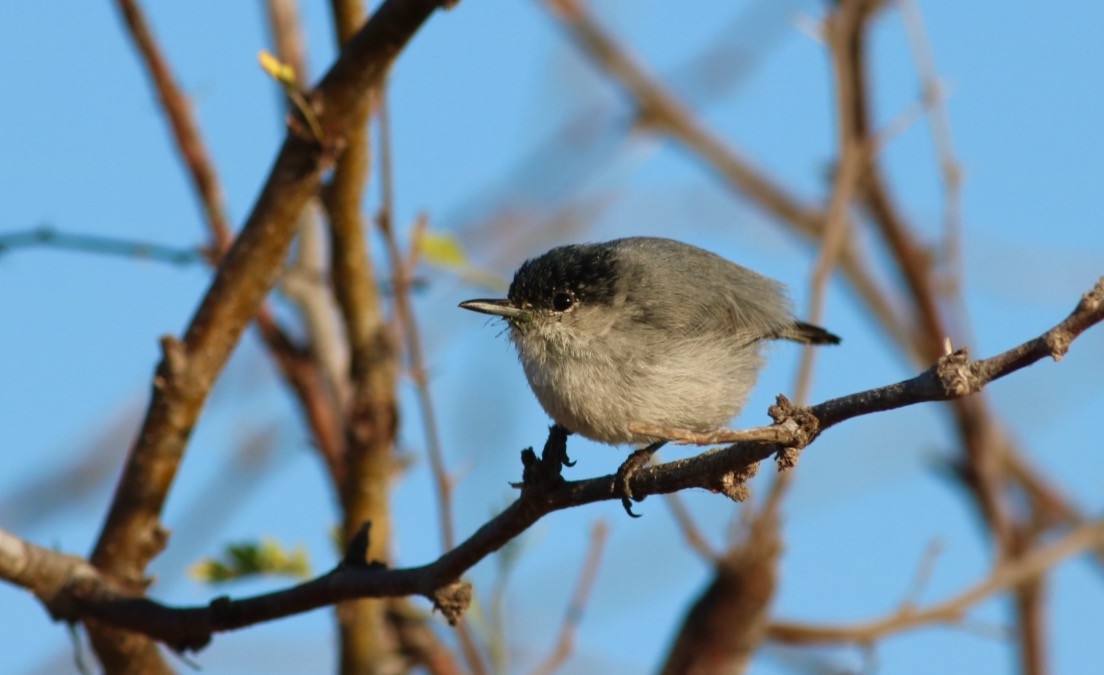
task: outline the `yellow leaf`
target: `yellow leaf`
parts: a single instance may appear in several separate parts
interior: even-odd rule
[[[468,263],[466,254],[458,240],[451,233],[426,230],[420,233],[415,242],[419,251],[428,263],[441,267],[453,269],[464,268]]]
[[[281,61],[275,56],[266,50],[261,50],[258,56],[261,67],[269,76],[286,86],[294,86],[296,83],[295,71],[290,65]]]

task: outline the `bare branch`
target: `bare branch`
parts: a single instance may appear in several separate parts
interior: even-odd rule
[[[649,129],[669,136],[706,165],[731,189],[744,197],[803,239],[815,241],[823,234],[825,214],[803,203],[758,169],[722,138],[704,125],[675,97],[657,81],[588,14],[584,3],[573,0],[542,0],[596,66],[622,86],[640,112],[639,116]],[[871,273],[862,253],[855,246],[845,246],[840,252],[839,265],[848,282],[880,325],[896,342],[909,343],[911,330],[901,316],[893,299],[886,295]]]
[[[1068,558],[1104,543],[1104,522],[1094,522],[1078,528],[1052,544],[1038,548],[1012,560],[999,563],[983,582],[943,602],[921,609],[905,605],[887,618],[846,626],[817,625],[782,622],[773,623],[768,630],[769,639],[790,644],[848,643],[869,644],[893,634],[934,624],[947,623],[960,623],[971,608],[987,598],[1039,577]]]
[[[224,257],[217,274],[181,341],[166,337],[163,341],[164,356],[155,378],[153,396],[141,430],[130,453],[92,559],[93,564],[137,593],[145,587],[144,570],[150,559],[163,549],[167,535],[159,522],[159,514],[174,479],[188,439],[213,382],[279,274],[304,205],[315,194],[322,174],[338,144],[369,102],[369,95],[406,43],[442,2],[438,0],[388,0],[353,40],[310,96],[330,147],[320,148],[317,139],[298,134],[293,124],[263,190],[238,239]]]
[[[7,233],[0,236],[0,256],[16,249],[40,247],[116,256],[135,259],[147,259],[181,266],[203,263],[211,258],[211,252],[196,248],[178,248],[155,243],[142,242],[97,235],[76,234],[61,232],[48,225],[43,224],[28,230]]]
[[[769,512],[753,520],[743,543],[728,550],[716,563],[712,580],[691,606],[671,647],[661,672],[670,675],[685,673],[735,673],[743,671],[763,640],[767,624],[767,610],[773,597],[778,577],[778,558],[782,550],[778,527]]]
[[[591,591],[596,580],[608,534],[608,526],[600,520],[592,529],[590,546],[578,580],[565,614],[553,652],[533,670],[534,675],[551,675],[568,659],[574,648],[574,638],[583,616]]]
[[[713,547],[702,533],[693,519],[688,509],[676,492],[665,495],[665,500],[675,520],[678,524],[688,545],[699,554],[703,560],[714,564],[720,557],[720,553]]]
[[[86,583],[69,589],[74,613],[67,618],[89,618],[150,636],[180,649],[201,647],[215,633],[290,615],[353,598],[422,595],[429,598],[454,622],[470,600],[470,590],[456,580],[469,569],[552,511],[618,498],[614,491],[615,475],[584,480],[563,482],[557,486],[527,485],[514,503],[455,548],[426,566],[399,569],[343,564],[326,575],[290,589],[239,600],[221,598],[204,607],[171,608],[144,598],[128,597],[108,583]],[[633,479],[633,493],[639,495],[664,494],[694,487],[715,491],[725,491],[724,478],[793,447],[806,445],[829,427],[851,418],[923,402],[954,399],[978,392],[985,384],[1047,357],[1060,358],[1079,333],[1104,320],[1104,276],[1066,319],[1040,336],[986,360],[970,361],[962,351],[950,354],[933,367],[910,380],[824,402],[801,410],[782,399],[773,411],[782,426],[788,420],[796,421],[797,429],[786,443],[744,442],[641,470]]]
[[[380,113],[378,117],[380,136],[380,168],[382,203],[379,215],[379,225],[386,245],[391,272],[395,311],[404,340],[410,375],[415,384],[426,440],[428,458],[434,481],[443,549],[448,550],[455,546],[455,530],[452,504],[453,482],[448,473],[441,444],[436,412],[429,386],[426,364],[419,327],[410,302],[413,274],[417,261],[417,248],[412,246],[409,255],[404,257],[399,247],[394,225],[395,209],[391,149],[390,120],[386,96],[380,101]],[[425,227],[425,221],[423,216],[415,227]]]
[[[144,64],[157,91],[159,100],[166,113],[178,149],[192,178],[192,182],[198,193],[213,240],[213,249],[221,252],[229,247],[232,237],[230,227],[225,216],[224,198],[211,159],[200,134],[187,99],[180,90],[135,0],[116,0]]]

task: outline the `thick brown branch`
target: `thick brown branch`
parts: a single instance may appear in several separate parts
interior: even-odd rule
[[[182,340],[167,338],[163,341],[164,356],[155,378],[151,402],[140,432],[130,452],[105,523],[91,559],[96,566],[137,593],[144,589],[144,571],[150,559],[162,550],[167,534],[159,522],[159,515],[177,471],[187,441],[213,383],[279,273],[304,204],[316,193],[322,172],[331,160],[332,151],[368,104],[370,91],[377,85],[405,44],[441,3],[437,0],[389,0],[357,35],[310,97],[317,117],[326,135],[321,148],[318,139],[299,134],[294,127],[287,137],[266,184],[238,239],[227,253]]]
[[[363,562],[389,560],[391,539],[390,488],[395,471],[393,446],[398,424],[396,400],[397,359],[391,335],[384,320],[379,290],[375,284],[362,205],[370,171],[368,122],[370,106],[362,105],[353,117],[331,179],[323,188],[323,199],[330,222],[331,242],[331,272],[334,292],[343,321],[350,355],[349,382],[350,400],[345,415],[345,476],[339,487],[343,512],[344,541],[350,541],[365,522],[372,523],[372,535]],[[340,636],[340,673],[374,672],[380,670],[393,642],[386,634],[385,604],[377,600],[368,599],[344,603],[337,608]],[[344,49],[364,20],[364,8],[361,0],[330,0],[338,47]],[[380,95],[382,83],[370,93],[372,108]]]

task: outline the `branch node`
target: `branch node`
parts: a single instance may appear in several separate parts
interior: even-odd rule
[[[1092,289],[1083,295],[1076,311],[1081,312],[1097,312],[1104,303],[1104,275],[1097,282]]]
[[[185,347],[181,341],[170,335],[161,336],[160,342],[163,358],[154,380],[155,388],[162,389],[167,387],[170,380],[179,376],[185,370],[187,359]]]
[[[724,495],[737,502],[742,502],[750,497],[750,488],[745,484],[758,473],[759,462],[755,462],[739,470],[728,472],[722,475],[713,490]]]
[[[955,352],[944,356],[939,359],[935,371],[948,398],[960,398],[979,391],[982,387],[970,362],[967,349],[963,348]]]
[[[1044,337],[1044,341],[1050,352],[1050,355],[1054,361],[1061,361],[1070,348],[1071,338],[1067,330],[1056,329],[1047,332]]]
[[[807,407],[794,405],[788,398],[781,394],[776,397],[776,403],[768,409],[768,413],[777,426],[787,429],[790,433],[792,440],[780,446],[775,456],[779,470],[786,470],[795,466],[802,450],[815,439],[819,432],[819,419]]]
[[[472,602],[472,585],[466,582],[457,581],[437,589],[432,594],[431,598],[435,610],[439,610],[450,625],[455,626]]]

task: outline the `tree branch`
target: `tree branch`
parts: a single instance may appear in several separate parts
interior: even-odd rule
[[[454,622],[470,601],[470,589],[458,581],[461,575],[550,512],[616,498],[613,474],[596,478],[564,482],[557,486],[531,485],[523,488],[519,499],[466,540],[430,564],[419,567],[395,569],[344,563],[324,576],[289,589],[239,600],[220,597],[207,606],[172,608],[144,598],[128,597],[103,576],[81,579],[67,586],[66,600],[50,607],[70,620],[89,618],[153,637],[179,649],[196,649],[207,643],[214,632],[236,629],[355,598],[423,595]],[[973,394],[989,383],[1047,357],[1061,359],[1076,336],[1104,319],[1104,276],[1065,320],[1036,338],[986,360],[970,361],[964,350],[943,356],[936,365],[910,380],[830,400],[808,408],[796,408],[782,397],[771,413],[786,432],[783,442],[744,442],[641,470],[633,479],[633,493],[642,496],[668,493],[694,487],[731,494],[755,464],[776,454],[781,463],[794,460],[793,451],[807,445],[829,427],[855,417],[929,401],[949,400]],[[11,574],[6,567],[0,565],[0,575],[24,587],[35,588],[36,579]]]
[[[144,571],[150,559],[162,550],[168,535],[158,518],[179,466],[188,439],[213,384],[248,323],[252,320],[279,274],[304,205],[316,193],[323,170],[329,165],[348,131],[369,104],[370,92],[377,86],[402,48],[444,0],[387,0],[348,46],[309,98],[325,139],[306,136],[293,124],[253,210],[239,236],[219,266],[217,274],[181,340],[165,337],[162,341],[164,355],[153,383],[152,399],[138,437],[132,447],[102,531],[91,557],[92,563],[136,593],[145,589]]]
[[[869,644],[893,634],[934,624],[960,622],[971,607],[992,596],[1038,578],[1048,570],[1074,555],[1104,544],[1104,522],[1096,522],[1079,527],[1054,543],[1031,551],[1013,560],[998,564],[987,579],[975,586],[949,599],[921,610],[907,605],[886,618],[850,625],[818,625],[787,622],[774,622],[768,629],[768,639],[795,645],[834,643]]]

